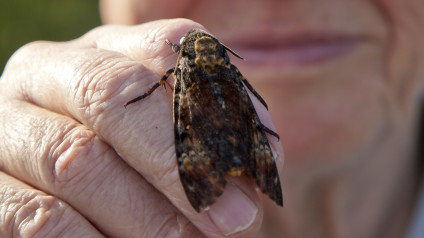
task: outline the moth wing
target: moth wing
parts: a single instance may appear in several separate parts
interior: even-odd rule
[[[282,193],[277,166],[263,126],[257,114],[253,104],[241,80],[235,71],[221,68],[222,73],[219,77],[219,84],[222,89],[222,96],[225,100],[224,103],[226,109],[222,109],[222,113],[225,114],[229,126],[220,132],[228,143],[229,148],[234,148],[233,154],[240,158],[240,159],[254,179],[261,191],[266,194],[279,205],[283,205]],[[225,162],[231,167],[222,171],[238,169],[237,163],[228,158]],[[210,109],[214,107],[209,106],[206,110],[214,110],[215,114],[220,109]],[[236,132],[232,135],[228,132]]]
[[[278,170],[276,165],[275,160],[265,133],[261,126],[253,126],[251,132],[252,138],[252,144],[251,157],[249,169],[250,174],[254,177],[256,183],[262,192],[262,193],[266,194],[279,205],[283,206],[282,192],[279,177]],[[259,119],[256,114],[256,120],[259,121]]]
[[[223,172],[216,168],[217,154],[206,145],[204,140],[208,140],[207,135],[203,135],[197,128],[212,126],[208,122],[208,117],[204,115],[204,110],[196,99],[192,94],[191,89],[183,80],[177,80],[175,85],[174,98],[174,118],[175,142],[180,178],[187,196],[191,204],[198,213],[209,208],[223,192],[226,184],[224,177]],[[194,88],[199,85],[193,85]],[[188,72],[181,72],[184,74]]]
[[[246,125],[245,130],[249,132],[247,137],[250,141],[244,143],[249,143],[251,146],[249,151],[248,170],[254,179],[257,185],[263,193],[268,195],[277,204],[281,206],[283,205],[282,193],[277,166],[263,126],[257,114],[253,104],[248,94],[241,81],[242,80],[236,80],[242,89],[242,93],[240,93],[242,102],[241,114],[241,118],[247,118],[251,119]]]

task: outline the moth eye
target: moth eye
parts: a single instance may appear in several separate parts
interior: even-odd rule
[[[184,42],[185,37],[184,36],[180,39],[179,43],[182,44],[183,40]]]

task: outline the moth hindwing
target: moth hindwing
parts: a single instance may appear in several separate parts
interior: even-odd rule
[[[223,192],[226,184],[226,176],[239,176],[244,172],[253,177],[260,190],[282,207],[283,202],[280,181],[274,158],[265,132],[277,137],[279,135],[263,125],[258,116],[245,88],[246,86],[260,102],[266,107],[266,103],[230,61],[227,51],[241,58],[227,47],[223,45],[213,36],[200,29],[194,29],[186,33],[179,45],[166,41],[179,56],[175,67],[167,71],[160,81],[144,94],[126,103],[125,106],[145,98],[166,81],[170,74],[174,73],[176,79],[174,89],[174,125],[175,145],[180,178],[186,194],[193,208],[198,212],[208,209]]]

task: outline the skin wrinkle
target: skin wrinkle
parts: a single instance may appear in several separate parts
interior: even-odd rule
[[[74,149],[75,143],[77,142],[81,143],[81,139],[85,141],[80,148],[84,148],[93,139],[95,135],[91,132],[83,128],[77,124],[75,124],[63,127],[53,122],[54,123],[44,123],[45,129],[41,129],[36,126],[36,131],[41,131],[56,132],[48,139],[49,143],[44,146],[33,145],[32,149],[41,148],[50,148],[50,150],[44,150],[46,154],[42,155],[38,158],[39,164],[39,171],[45,171],[41,172],[42,178],[39,179],[42,181],[51,181],[58,186],[57,179],[61,176],[63,171],[67,168],[72,160],[69,154],[73,154],[68,150]],[[74,138],[74,136],[81,133],[82,130],[85,134],[84,138],[80,137],[79,139]],[[64,158],[64,154],[68,154],[68,159]],[[40,137],[46,139],[44,135]],[[60,127],[60,131],[56,129]]]
[[[36,124],[41,122],[34,122],[33,126],[35,130],[32,130],[34,134],[38,134],[40,131],[44,131],[52,133],[51,137],[47,139],[48,134],[47,133],[39,137],[35,136],[35,138],[41,138],[43,139],[38,141],[43,143],[41,144],[30,147],[31,149],[38,150],[42,152],[38,157],[37,169],[34,169],[34,171],[40,171],[40,176],[39,181],[48,181],[55,180],[56,175],[55,166],[58,156],[54,155],[58,153],[58,148],[60,148],[63,143],[61,140],[63,138],[72,130],[73,130],[72,126],[66,127],[61,127],[53,121],[48,120],[43,122],[43,126],[42,124],[40,129]],[[78,125],[74,124],[73,126],[77,127]],[[57,128],[61,128],[61,130],[57,130]],[[28,152],[28,156],[30,155]]]
[[[59,231],[56,235],[56,237],[64,237],[68,235],[68,232],[76,228],[75,227],[75,226],[73,222],[71,221],[65,225],[62,230],[63,231]],[[43,235],[43,234],[39,237],[41,238],[45,238],[47,235]],[[51,233],[52,232],[47,232],[48,235],[50,235]]]
[[[18,134],[24,131],[27,133],[28,138],[46,138],[46,132],[56,131],[51,129],[58,125],[54,122],[51,124],[47,122],[52,122],[51,120],[45,121],[38,118],[30,117],[26,118],[24,114],[22,117],[16,119],[14,122],[22,122],[25,127],[19,127],[19,130],[15,131],[14,135],[9,138],[25,148],[25,150],[22,154],[22,156],[30,157],[35,155],[36,159],[40,163],[21,164],[9,169],[18,170],[22,169],[22,165],[28,169],[33,173],[38,170],[43,171],[47,168],[43,164],[50,154],[50,151],[43,150],[46,148],[51,148],[51,144],[45,144],[43,140],[30,140],[29,144],[22,139],[16,138]],[[29,104],[20,102],[20,108],[28,108]],[[44,177],[42,172],[37,179],[41,181]],[[31,184],[31,178],[30,180],[27,175],[23,178]],[[9,128],[14,128],[11,124]]]
[[[99,77],[99,81],[108,85],[103,87],[107,90],[118,87],[114,86],[119,83],[118,91],[116,90],[112,93],[108,93],[101,95],[101,99],[87,99],[94,101],[103,101],[100,104],[102,109],[97,110],[97,107],[95,107],[89,103],[91,105],[86,108],[94,108],[95,112],[91,112],[96,116],[92,116],[93,121],[92,124],[94,124],[96,129],[101,130],[104,126],[115,124],[114,127],[116,126],[118,131],[120,125],[116,125],[117,117],[121,117],[120,113],[116,113],[116,117],[110,117],[108,112],[109,108],[115,110],[122,108],[124,112],[123,103],[126,99],[120,99],[125,96],[121,91],[124,87],[126,91],[130,88],[134,88],[138,91],[140,91],[140,84],[146,85],[147,83],[150,84],[151,79],[155,78],[158,76],[150,71],[143,71],[145,66],[135,63],[134,65],[122,66],[119,68],[122,72],[117,73],[118,77],[112,77],[116,74],[113,68],[108,70],[114,73],[104,78]],[[116,107],[101,105],[107,102],[111,102],[115,98],[116,98],[115,102],[120,103]],[[142,78],[145,80],[134,81],[135,78]],[[128,81],[135,85],[133,86],[128,86]],[[126,111],[132,110],[131,108],[127,108]],[[106,98],[106,94],[111,95]],[[113,87],[109,87],[112,83]],[[125,116],[129,115],[126,112]],[[125,128],[126,131],[129,128]],[[104,116],[108,116],[107,118]]]
[[[122,88],[127,88],[126,82],[131,78],[145,78],[146,80],[153,77],[153,74],[149,71],[143,72],[144,66],[129,61],[127,62],[114,59],[103,66],[101,72],[105,73],[94,72],[90,72],[87,77],[89,83],[84,83],[83,85],[88,85],[87,87],[77,91],[75,98],[84,98],[83,102],[77,102],[77,108],[81,108],[83,112],[76,112],[88,116],[91,124],[95,125],[95,128],[100,130],[104,125],[111,124],[115,124],[117,120],[116,117],[121,117],[118,112],[115,117],[105,117],[110,108],[116,110],[117,107],[113,107],[109,104],[114,101],[118,102],[123,101]],[[81,88],[81,86],[76,86],[76,88]],[[92,68],[98,70],[95,66]],[[95,94],[87,93],[87,92],[92,92]],[[101,87],[101,91],[97,89]],[[119,104],[118,108],[122,106]]]
[[[43,218],[40,219],[40,216],[47,216],[44,222],[37,227],[39,229],[34,230],[34,237],[38,237],[36,236],[41,233],[47,233],[47,234],[51,231],[42,232],[45,231],[47,226],[52,224],[51,219],[56,225],[59,221],[59,219],[52,219],[52,214],[55,214],[55,216],[60,215],[62,215],[66,212],[64,210],[53,208],[57,206],[54,205],[58,203],[58,201],[54,199],[51,206],[47,208],[41,206],[39,207],[41,208],[37,209],[35,217],[33,218],[35,222],[38,222],[39,220],[43,220]],[[55,211],[52,210],[59,210],[59,212]],[[22,232],[24,235],[25,236],[25,232]],[[19,230],[21,230],[21,227],[19,227]],[[43,210],[46,209],[46,211]]]
[[[396,61],[391,60],[388,64],[387,71],[386,69],[387,74],[385,78],[392,82],[396,82],[395,78],[397,77],[399,81],[398,83],[405,82],[402,86],[399,87],[399,96],[405,98],[400,100],[402,103],[401,107],[406,106],[407,101],[406,96],[415,94],[410,92],[413,89],[412,84],[405,84],[412,79],[417,79],[419,78],[417,74],[415,74],[419,72],[414,73],[415,69],[419,68],[419,60],[418,54],[419,50],[408,51],[408,53],[411,54],[410,59],[403,66],[408,68],[407,70],[403,69],[404,75],[400,76],[395,70],[399,71],[398,60]],[[402,22],[400,18],[394,19],[390,13],[394,9],[390,9],[388,5],[390,1],[379,0],[375,0],[374,3],[379,4],[383,7],[381,11],[385,17],[388,26],[397,26],[395,27],[391,27],[389,32],[390,36],[387,38],[393,40],[387,44],[388,59],[396,59],[396,52],[404,54],[405,48],[400,51],[397,47],[406,34],[398,30],[403,29],[407,29],[413,31],[410,27],[405,26],[412,26],[415,19],[419,19],[419,17],[412,18]],[[408,12],[407,16],[411,16],[411,12],[415,12],[414,8],[404,11]],[[423,91],[421,89],[419,94],[423,95]],[[415,32],[419,31],[419,29],[415,29]],[[405,88],[409,85],[409,90]],[[400,27],[401,24],[404,27]],[[393,77],[392,79],[391,74]]]
[[[14,151],[15,148],[19,148],[16,146],[12,146],[3,148],[3,145],[2,147],[3,153],[4,153],[6,158],[10,155],[12,155]],[[12,135],[13,131],[11,132],[5,129],[7,128],[5,126],[2,131],[2,135],[5,135],[5,138],[11,138],[11,133]],[[5,170],[8,165],[6,161],[0,160],[0,172]],[[3,106],[0,106],[0,118],[4,118],[5,114],[6,115],[8,114],[3,113],[4,109]],[[10,104],[8,103],[2,103],[1,105]],[[3,144],[1,143],[0,143],[1,146]]]
[[[69,177],[69,171],[65,177],[67,177],[64,181],[58,182],[63,179],[63,172],[76,157],[80,156],[81,150],[79,153],[71,152],[68,150],[78,151],[74,146],[79,143],[78,147],[87,151],[91,151],[90,147],[87,147],[87,143],[92,143],[95,135],[86,130],[81,130],[81,126],[74,125],[74,127],[70,127],[65,131],[59,131],[50,140],[54,144],[48,144],[45,148],[51,148],[51,150],[42,150],[49,154],[39,156],[39,170],[42,171],[40,181],[51,181],[56,191],[60,190],[59,188],[63,186],[65,180],[65,186],[69,186],[70,179],[74,176]],[[58,131],[50,128],[57,127],[56,123],[46,123],[43,121],[37,120],[31,126],[37,129],[32,131]],[[80,183],[81,179],[84,179],[80,170],[75,170],[75,176],[81,177],[79,180],[72,179],[74,184]],[[81,133],[86,134],[93,134],[90,136],[80,137]],[[43,123],[44,129],[40,130],[39,123]],[[30,148],[39,148],[39,145],[35,144]],[[94,171],[85,166],[87,172]],[[67,159],[63,158],[64,154],[66,154],[69,153]],[[73,156],[69,158],[69,154],[73,154]],[[34,183],[32,181],[27,179],[30,183]],[[59,163],[63,163],[62,165],[58,166]],[[82,140],[86,141],[81,144]],[[88,180],[93,182],[96,180]],[[61,170],[57,168],[62,167]],[[47,173],[46,171],[51,171]]]
[[[162,169],[156,169],[156,167],[152,165],[151,166],[154,173],[153,172],[154,177],[147,179],[150,181],[158,181],[162,178],[164,177],[173,178],[177,178],[168,181],[172,183],[164,183],[163,185],[170,188],[173,187],[182,187],[180,182],[179,180],[178,167],[177,162],[171,152],[175,151],[175,147],[171,147],[168,149],[170,153],[166,153],[170,155],[168,160],[164,160],[169,162],[169,164],[165,164]]]
[[[82,181],[87,180],[84,175],[79,168],[83,165],[86,175],[90,175],[94,171],[98,170],[94,164],[89,167],[90,163],[84,159],[87,154],[92,154],[92,151],[97,151],[99,146],[94,142],[96,139],[95,135],[91,133],[87,133],[87,135],[81,136],[83,134],[77,129],[71,132],[70,132],[68,137],[67,135],[60,146],[61,151],[57,157],[51,157],[53,158],[57,158],[52,160],[52,168],[54,168],[54,172],[53,176],[54,180],[54,184],[60,187],[64,185],[75,184],[81,183]],[[95,156],[100,157],[108,151],[105,149],[99,154]],[[88,180],[89,181],[94,182],[94,180]],[[74,179],[79,177],[79,179],[77,180]],[[65,139],[67,137],[70,139]],[[83,163],[86,161],[88,163]]]
[[[120,87],[107,87],[114,84],[116,77],[114,76],[128,70],[132,71],[135,65],[132,63],[126,66],[120,66],[126,62],[131,62],[128,57],[117,58],[114,54],[110,53],[108,57],[103,54],[107,52],[103,52],[99,54],[97,59],[93,61],[88,65],[80,66],[75,67],[82,73],[79,73],[81,80],[76,80],[70,81],[76,83],[71,91],[76,94],[72,96],[76,101],[76,108],[82,108],[89,111],[81,113],[88,115],[98,115],[102,113],[96,111],[102,108],[101,104],[108,101],[112,97],[116,96],[119,92],[119,91],[115,89]],[[90,112],[94,109],[98,109],[92,113]]]
[[[121,195],[115,194],[112,196],[107,192],[107,188],[110,184],[107,184],[107,179],[104,178],[105,174],[101,173],[101,171],[114,171],[113,169],[116,163],[111,159],[108,164],[102,164],[100,168],[97,164],[93,164],[93,168],[89,168],[92,166],[85,166],[86,174],[76,174],[84,180],[81,184],[86,185],[82,187],[83,190],[76,191],[74,190],[69,190],[69,194],[79,193],[83,193],[90,197],[93,196],[98,196],[113,202],[115,206],[124,206],[128,204],[123,204],[113,201],[119,201],[118,197]],[[108,209],[107,207],[103,207],[103,203],[99,203],[95,200],[89,200],[87,206],[93,209]],[[114,176],[119,180],[119,173],[115,173],[121,171],[117,171],[113,173],[108,173],[107,175],[112,181]],[[103,157],[107,156],[106,154],[110,152],[109,149],[102,152],[95,156],[99,157]],[[135,197],[131,193],[129,197],[130,198]],[[73,181],[73,183],[79,183],[78,180]],[[90,217],[89,220],[95,219],[95,217]],[[66,181],[67,186],[71,185],[67,182]],[[136,200],[132,203],[129,204],[135,204]],[[126,190],[130,193],[132,191]],[[92,222],[97,225],[95,221]],[[79,171],[78,169],[75,171]],[[131,211],[131,209],[128,210]]]
[[[12,232],[19,236],[24,235],[30,233],[30,237],[36,234],[48,223],[48,221],[51,217],[49,210],[53,209],[54,206],[57,202],[57,200],[50,196],[46,196],[34,193],[31,191],[27,191],[22,194],[16,193],[14,197],[16,198],[17,206],[13,206],[18,209],[13,212],[13,217],[11,220],[12,227]],[[54,213],[57,214],[57,211]]]
[[[108,164],[100,164],[102,167],[95,163],[90,166],[90,163],[82,165],[84,168],[85,173],[77,172],[82,170],[77,168],[82,166],[78,165],[76,169],[74,167],[75,172],[75,176],[68,176],[64,181],[64,186],[69,186],[73,187],[72,183],[73,184],[84,184],[84,186],[79,188],[83,190],[69,190],[66,195],[64,192],[59,193],[63,196],[75,194],[79,194],[83,193],[90,197],[99,196],[106,200],[115,201],[118,199],[115,197],[110,197],[105,187],[107,188],[109,184],[104,183],[108,181],[101,176],[106,176],[100,171],[113,171],[113,169],[109,169],[115,167],[116,163],[111,159]],[[92,209],[109,209],[106,207],[102,207],[105,205],[95,200],[88,200],[86,205]],[[110,152],[109,149],[101,149],[104,151],[97,153],[96,157],[104,157]],[[90,217],[89,215],[88,219],[97,227],[96,217]],[[79,156],[83,152],[79,152],[77,156],[82,157],[77,160],[83,159],[88,162],[85,158],[91,158],[94,156]],[[115,202],[114,205],[117,206],[124,206],[128,204],[122,204]],[[77,145],[85,151],[87,147],[83,145]],[[111,179],[114,177],[114,173],[109,173],[107,174]],[[81,182],[73,178],[78,176],[82,182]],[[92,147],[100,147],[95,145],[99,143],[94,142]],[[96,151],[96,149],[91,149],[87,152],[91,154],[93,150]],[[108,231],[101,228],[99,229],[104,231],[107,235]],[[98,139],[94,136],[92,140],[96,141]],[[128,198],[134,197],[132,193]],[[113,195],[116,196],[121,196],[119,195]],[[123,227],[118,227],[121,229]]]
[[[174,230],[169,229],[174,227],[171,225],[169,225],[169,223],[173,223],[178,220],[175,218],[177,217],[177,213],[174,213],[167,218],[163,220],[163,223],[159,225],[159,228],[154,236],[155,237],[159,238],[162,237],[167,237],[167,236],[163,234],[168,234]],[[185,236],[180,236],[183,237]]]
[[[0,210],[1,211],[0,215],[0,220],[5,221],[7,222],[1,222],[2,227],[6,227],[0,230],[1,231],[7,230],[11,230],[13,231],[15,229],[11,228],[14,224],[12,223],[13,219],[12,220],[13,216],[8,216],[10,213],[7,208],[9,207],[9,205],[8,202],[14,198],[12,188],[9,187],[5,188],[1,188],[0,199],[2,206],[0,206],[1,209]],[[4,206],[3,204],[7,204],[8,206]],[[10,219],[8,219],[6,218],[10,217]]]

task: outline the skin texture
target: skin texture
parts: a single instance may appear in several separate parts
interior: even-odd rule
[[[137,26],[105,26],[94,29],[77,40],[62,43],[36,42],[24,46],[12,56],[0,79],[0,210],[0,236],[26,236],[45,237],[89,235],[95,237],[203,237],[405,237],[414,208],[419,180],[416,155],[418,119],[424,89],[423,40],[424,7],[422,1],[372,0],[230,1],[102,0],[100,7],[104,22]],[[247,60],[231,60],[268,103],[269,113],[251,96],[262,123],[280,133],[281,141],[268,137],[275,154],[283,189],[285,208],[278,208],[267,198],[257,194],[253,182],[247,177],[232,179],[223,194],[209,211],[198,215],[188,203],[178,176],[173,137],[171,90],[158,89],[145,101],[124,110],[125,102],[143,93],[159,80],[165,71],[175,65],[177,57],[165,43],[165,38],[175,43],[191,28],[204,28]],[[182,19],[154,20],[178,17],[190,18],[194,21]]]

